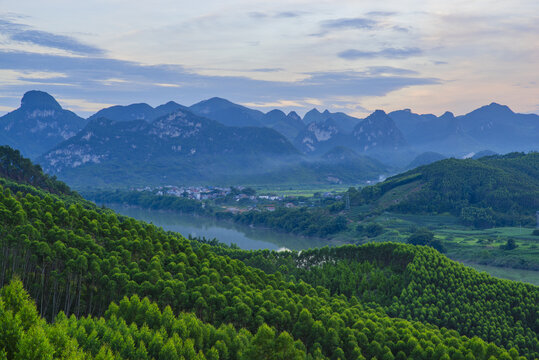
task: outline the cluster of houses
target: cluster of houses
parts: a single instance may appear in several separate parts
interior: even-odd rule
[[[258,195],[251,189],[247,189],[241,186],[233,187],[205,186],[181,186],[167,185],[165,186],[153,187],[147,186],[134,189],[141,192],[147,191],[159,196],[167,195],[181,197],[200,201],[211,200],[224,200],[223,204],[228,204],[226,211],[235,213],[252,210],[263,211],[274,211],[278,207],[294,208],[300,206],[316,206],[315,202],[293,196],[271,195]],[[319,198],[331,198],[338,200],[343,196],[330,192],[318,193]],[[237,206],[231,203],[239,203]]]
[[[232,192],[232,188],[228,187],[206,186],[180,186],[166,185],[168,186],[156,187],[151,187],[147,186],[142,188],[137,188],[136,191],[147,191],[155,193],[157,195],[167,195],[187,198],[197,200],[213,200],[229,196]],[[234,196],[239,199],[246,198],[255,198],[255,196],[249,196],[241,193]],[[238,187],[237,190],[243,190],[243,187]]]
[[[137,191],[148,191],[158,195],[167,195],[187,198],[197,200],[213,200],[225,198],[233,193],[233,187],[201,186],[180,186],[166,185],[168,186],[154,187],[150,187],[148,186],[135,189]],[[239,186],[234,188],[236,191],[232,198],[237,201],[244,199],[254,200],[282,201],[286,198],[282,196],[270,195],[249,195],[241,192],[246,188]]]

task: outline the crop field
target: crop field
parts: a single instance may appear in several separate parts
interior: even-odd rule
[[[436,239],[440,240],[446,250],[446,255],[452,259],[486,272],[496,277],[527,282],[539,285],[539,236],[531,235],[534,229],[521,227],[506,227],[486,229],[472,229],[461,224],[457,218],[448,214],[432,215],[406,215],[386,212],[374,217],[362,219],[362,215],[369,210],[364,207],[353,207],[348,214],[348,218],[354,221],[360,220],[363,224],[373,222],[381,225],[384,229],[383,233],[373,238],[361,237],[353,229],[338,235],[337,240],[354,243],[377,242],[389,241],[398,242],[405,242],[415,228],[426,227],[434,233]],[[509,239],[513,239],[517,247],[511,250],[503,249]]]

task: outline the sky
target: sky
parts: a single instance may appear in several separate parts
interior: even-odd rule
[[[303,114],[314,107],[363,117],[376,109],[393,110],[409,108],[415,112],[441,114],[448,110],[460,115],[492,102],[508,105],[516,112],[539,113],[539,0],[452,0],[385,0],[338,0],[324,1],[308,0],[208,0],[199,2],[176,0],[82,0],[0,0],[0,115],[17,108],[24,92],[35,89],[49,92],[66,108],[86,117],[106,106],[144,102],[154,106],[173,100],[187,106],[215,95],[265,112],[275,108]]]

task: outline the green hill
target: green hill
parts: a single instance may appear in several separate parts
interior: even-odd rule
[[[396,359],[531,359],[539,357],[538,340],[539,289],[535,286],[499,280],[454,263],[430,248],[388,243],[314,250],[300,253],[250,252],[192,242],[179,235],[133,219],[119,216],[107,209],[87,208],[75,201],[70,204],[53,194],[13,192],[0,186],[0,286],[0,359]]]
[[[389,178],[385,181],[374,186],[364,188],[361,192],[354,192],[352,201],[356,204],[369,204],[372,209],[393,211],[404,213],[429,213],[434,214],[448,212],[460,217],[465,223],[479,227],[484,227],[533,224],[535,212],[539,209],[539,153],[514,153],[484,157],[479,159],[447,159],[423,166]]]
[[[28,159],[22,156],[18,150],[15,150],[8,146],[0,146],[0,179],[5,187],[10,181],[13,190],[21,186],[12,183],[26,184],[56,194],[71,195],[75,195],[66,184],[44,173],[39,165],[35,165]]]

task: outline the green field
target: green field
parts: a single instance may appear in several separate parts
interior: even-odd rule
[[[335,238],[343,242],[358,243],[391,241],[396,242],[405,242],[415,228],[424,227],[429,229],[435,234],[435,238],[441,241],[446,250],[446,256],[486,272],[500,278],[528,282],[539,286],[539,237],[532,235],[533,228],[505,227],[486,229],[472,229],[461,224],[457,218],[448,214],[432,215],[410,215],[385,212],[379,215],[366,218],[363,218],[367,206],[353,207],[346,216],[354,222],[348,231],[338,234]],[[373,238],[362,237],[354,229],[356,223],[360,224],[379,223],[384,229],[383,233]],[[518,247],[512,250],[505,250],[500,247],[505,245],[508,239],[514,239]]]
[[[250,186],[257,191],[258,194],[273,194],[283,196],[303,196],[308,197],[312,196],[316,193],[335,192],[341,193],[347,191],[350,186],[359,186],[357,185],[318,185],[320,186],[307,185],[303,186],[299,185],[290,186],[286,185],[277,185],[273,186]]]
[[[483,271],[493,276],[498,278],[524,282],[539,286],[539,271],[516,269],[476,264],[470,263],[464,263],[465,265],[473,268],[479,271]]]

